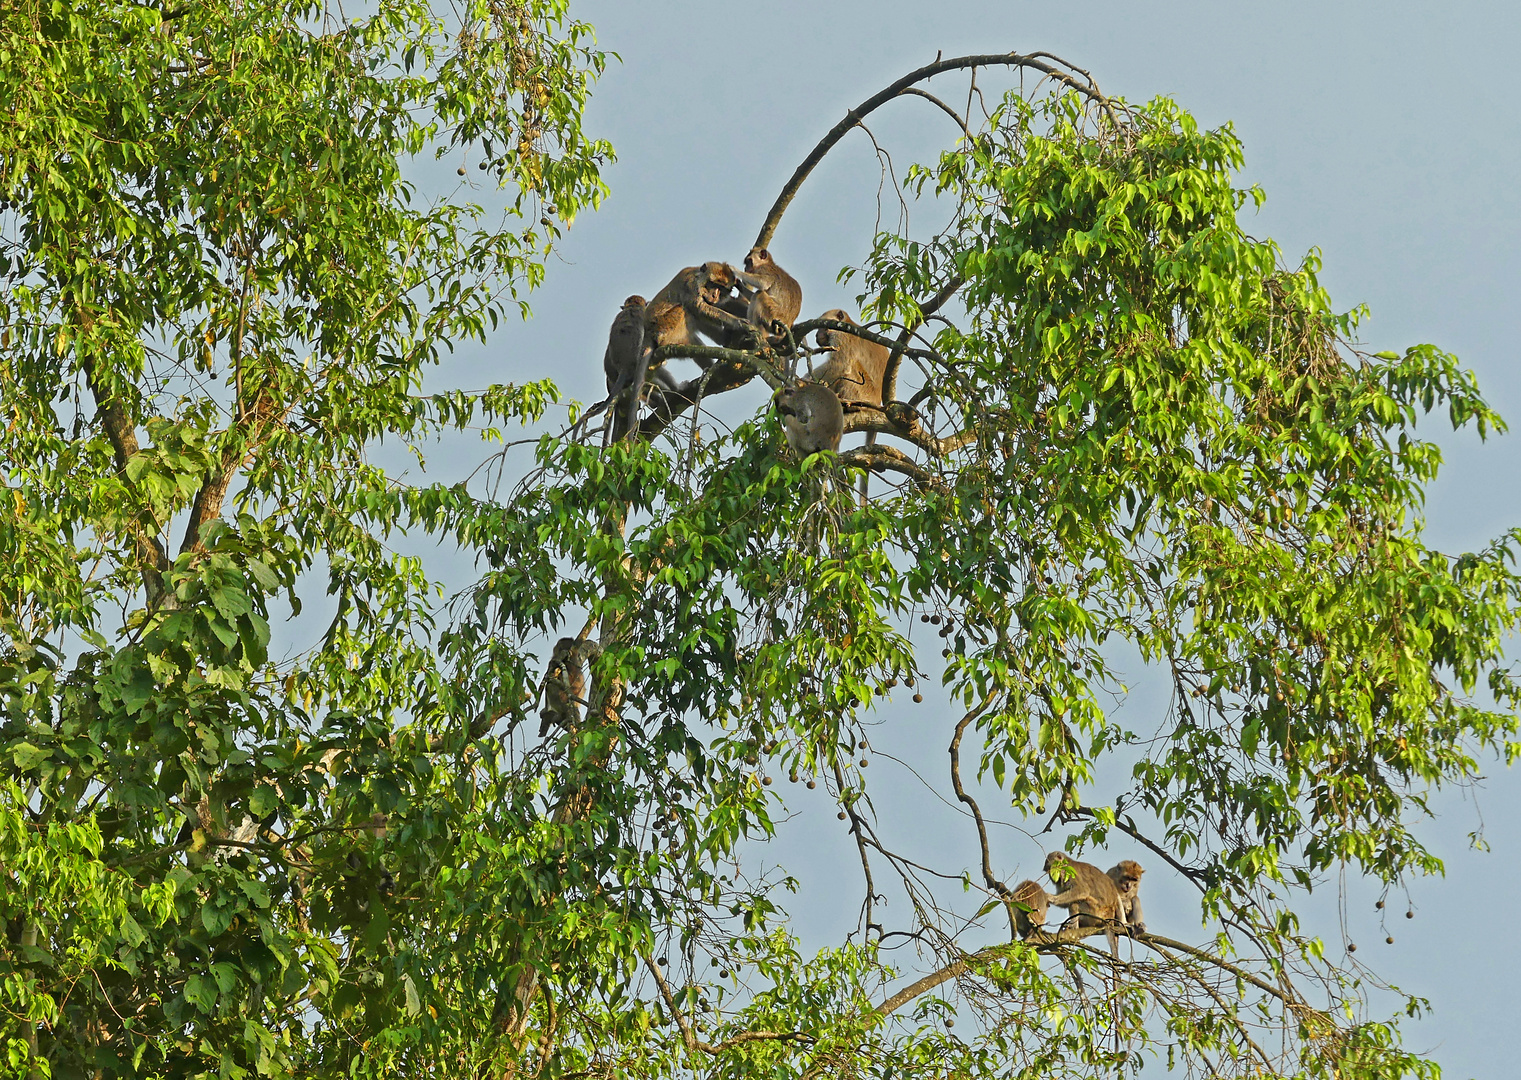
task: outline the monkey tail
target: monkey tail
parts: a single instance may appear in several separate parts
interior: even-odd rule
[[[861,506],[865,507],[868,503],[868,493],[870,470],[864,470],[859,483],[859,497]],[[877,440],[877,431],[867,431],[865,437],[864,446],[873,446]]]

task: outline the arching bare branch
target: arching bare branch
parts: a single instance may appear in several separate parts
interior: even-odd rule
[[[861,120],[883,104],[902,95],[916,84],[948,71],[980,67],[1006,66],[1033,69],[1084,95],[1103,108],[1113,122],[1118,123],[1111,106],[1090,77],[1072,74],[1081,70],[1063,60],[1045,53],[1026,54],[1009,53],[972,55],[937,61],[909,73],[847,113],[815,147],[794,172],[770,209],[757,235],[755,246],[768,246],[785,211],[811,172],[835,144]]]

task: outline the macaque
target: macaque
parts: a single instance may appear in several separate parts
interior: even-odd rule
[[[1067,907],[1070,921],[1081,927],[1101,926],[1110,921],[1126,922],[1118,890],[1108,874],[1091,864],[1074,860],[1062,852],[1052,852],[1045,859],[1044,870],[1059,892],[1049,900],[1052,906]],[[1106,927],[1105,932],[1112,955],[1118,956],[1117,938],[1113,930]]]
[[[612,409],[612,441],[619,441],[632,428],[637,411],[637,396],[630,393],[626,409],[619,408],[620,398],[636,383],[642,384],[648,355],[644,348],[646,300],[641,296],[631,294],[624,302],[610,329],[609,338],[604,357],[604,368],[609,402]]]
[[[838,451],[843,431],[843,411],[838,397],[827,386],[800,380],[792,387],[785,387],[776,393],[775,402],[788,443],[801,458],[823,450]]]
[[[683,269],[646,305],[645,344],[650,349],[676,344],[703,345],[699,333],[714,342],[723,342],[726,331],[742,332],[753,336],[753,331],[742,320],[716,305],[736,286],[736,272],[730,264],[711,261]],[[700,366],[706,367],[712,362],[699,359]]]
[[[802,304],[802,290],[797,280],[775,263],[767,249],[756,247],[749,252],[744,261],[745,271],[735,273],[741,295],[747,300],[746,320],[770,333],[782,333],[796,322]]]
[[[1123,860],[1107,871],[1118,892],[1124,917],[1121,921],[1125,922],[1135,933],[1146,933],[1141,903],[1138,896],[1139,881],[1145,870],[1133,860]]]
[[[1016,930],[1021,938],[1027,938],[1045,923],[1052,897],[1036,882],[1027,879],[1018,883],[1012,893],[1012,898],[1015,902],[1014,915]]]
[[[820,328],[814,338],[818,345],[832,350],[825,361],[813,370],[812,379],[831,387],[845,406],[857,403],[879,407],[883,406],[883,381],[891,349],[840,330]],[[842,309],[833,309],[823,313],[822,318],[857,326],[852,317]]]
[[[575,638],[563,637],[555,643],[543,683],[544,705],[540,712],[541,722],[539,737],[544,738],[553,726],[572,727],[581,722],[580,706],[587,703],[583,643]]]

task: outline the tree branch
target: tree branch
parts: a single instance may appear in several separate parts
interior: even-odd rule
[[[887,102],[901,95],[915,84],[947,71],[978,67],[1007,66],[1033,69],[1084,95],[1104,108],[1111,120],[1117,122],[1109,102],[1098,90],[1091,77],[1081,80],[1068,72],[1081,70],[1056,57],[1043,53],[1029,54],[1006,53],[965,56],[931,63],[908,74],[854,108],[820,141],[794,172],[771,207],[758,233],[754,247],[768,247],[784,213],[808,176],[833,146],[865,117]]]

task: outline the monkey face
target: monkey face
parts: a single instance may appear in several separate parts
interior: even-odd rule
[[[767,249],[761,248],[753,248],[746,256],[744,262],[745,271],[753,273],[757,266],[771,264],[771,258]]]
[[[820,328],[815,334],[815,341],[818,346],[824,348],[837,348],[841,341],[842,335],[837,331],[827,328]],[[846,323],[854,322],[843,309],[832,309],[823,313],[819,318]]]
[[[721,291],[721,295],[726,295],[738,283],[734,268],[729,263],[711,262],[703,263],[702,270],[705,284]]]

